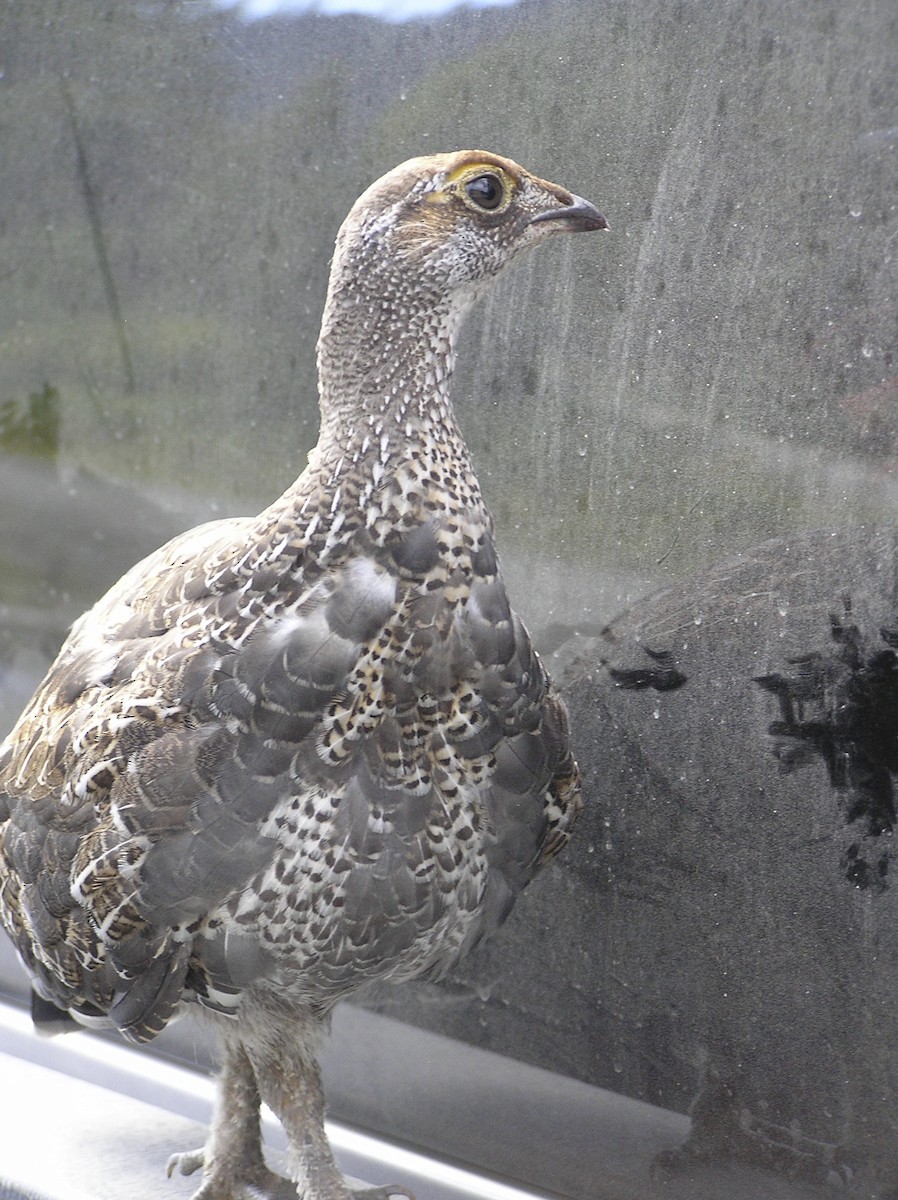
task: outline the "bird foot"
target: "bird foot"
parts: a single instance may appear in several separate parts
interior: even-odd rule
[[[233,1163],[217,1170],[213,1167],[207,1170],[201,1186],[192,1196],[190,1200],[297,1200],[297,1191],[293,1183],[271,1171],[262,1164],[254,1165],[250,1172],[235,1172]],[[173,1154],[168,1161],[166,1171],[169,1178],[176,1172],[188,1176],[205,1167],[205,1150],[201,1149]]]
[[[193,1194],[190,1200],[297,1200],[296,1186],[288,1180],[269,1170],[264,1165],[254,1168],[252,1178],[234,1179],[233,1170],[209,1171],[198,1191]],[[206,1155],[204,1149],[200,1149],[173,1154],[168,1161],[166,1171],[170,1179],[176,1172],[186,1177],[204,1168]],[[399,1197],[408,1200],[417,1200],[413,1194],[399,1185],[389,1185],[381,1187],[367,1188],[349,1191],[350,1200],[394,1200]]]
[[[196,1150],[176,1153],[171,1155],[166,1166],[166,1174],[169,1179],[176,1172],[187,1177],[203,1166],[205,1156],[203,1148],[201,1148]]]
[[[416,1200],[415,1196],[405,1188],[397,1185],[388,1185],[383,1187],[355,1190],[350,1193],[352,1200],[392,1200],[396,1197],[403,1197],[407,1200]]]

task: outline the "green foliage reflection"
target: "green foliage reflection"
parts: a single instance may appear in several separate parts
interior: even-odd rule
[[[58,452],[60,424],[60,397],[58,389],[46,383],[40,392],[31,392],[24,404],[12,399],[0,403],[0,449],[9,453],[44,460],[54,460]]]

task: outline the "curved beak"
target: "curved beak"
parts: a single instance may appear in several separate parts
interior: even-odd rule
[[[605,217],[593,204],[579,196],[571,194],[571,204],[543,212],[531,219],[531,224],[554,220],[564,221],[566,228],[572,231],[583,231],[606,230],[610,227]]]

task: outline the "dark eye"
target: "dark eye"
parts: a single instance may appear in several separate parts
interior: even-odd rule
[[[504,198],[504,187],[499,178],[491,174],[484,174],[474,178],[466,184],[466,191],[469,198],[480,208],[491,211],[497,209],[501,204]]]

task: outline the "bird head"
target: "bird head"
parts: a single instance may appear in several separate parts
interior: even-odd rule
[[[476,150],[414,158],[395,168],[368,188],[353,206],[338,235],[334,267],[338,276],[345,264],[355,276],[362,260],[385,278],[401,278],[403,287],[423,289],[430,298],[439,295],[454,301],[474,298],[488,281],[523,250],[556,233],[607,229],[605,217],[590,203],[556,184],[532,175],[511,160],[488,152]]]
[[[410,380],[421,372],[444,388],[451,373],[456,336],[466,311],[500,271],[522,251],[556,233],[607,229],[606,219],[591,203],[495,154],[477,150],[415,158],[399,166],[371,185],[356,201],[338,233],[318,349],[322,414],[338,417],[359,404],[381,406]]]

